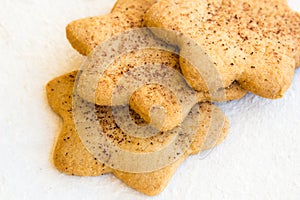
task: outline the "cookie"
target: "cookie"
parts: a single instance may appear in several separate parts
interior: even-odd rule
[[[162,49],[150,48],[140,50],[132,51],[121,56],[116,60],[104,71],[103,75],[99,80],[99,88],[90,88],[91,79],[90,75],[80,77],[79,83],[83,83],[78,88],[78,94],[86,100],[101,105],[111,106],[114,90],[118,82],[128,71],[137,69],[140,66],[147,64],[152,65],[162,65],[180,71],[179,64],[179,58],[176,53],[176,49],[158,40],[147,30],[144,35],[139,35],[154,46],[160,46]],[[122,32],[142,27],[142,19],[145,12],[155,1],[118,1],[110,14],[103,16],[81,19],[70,23],[67,27],[67,36],[73,47],[81,53],[85,55],[89,54],[97,46],[106,42],[110,38]],[[225,93],[219,98],[214,98],[207,92],[201,92],[197,93],[197,99],[193,101],[184,100],[184,108],[187,112],[182,112],[179,108],[178,103],[174,103],[174,99],[167,99],[173,96],[168,94],[168,88],[160,87],[142,87],[132,95],[130,102],[126,101],[118,104],[114,103],[114,105],[121,105],[130,103],[131,108],[141,115],[145,120],[156,128],[163,131],[172,130],[176,125],[180,124],[191,108],[198,102],[218,102],[234,100],[242,98],[247,92],[240,88],[236,82],[225,88],[220,89],[220,93]],[[158,101],[163,103],[166,112],[164,125],[158,124],[154,121],[155,117],[150,117],[149,111]],[[124,15],[128,20],[121,19],[122,22],[133,24],[132,27],[122,24],[111,22],[116,19],[111,14],[119,15],[118,20]],[[183,86],[187,91],[192,91],[184,81]],[[95,90],[95,93],[86,91],[90,89]],[[163,49],[170,49],[172,52],[161,50]],[[113,30],[118,28],[118,32]],[[105,48],[109,49],[107,44]],[[172,100],[173,104],[169,104]]]
[[[74,123],[72,107],[73,90],[76,74],[78,72],[72,72],[55,79],[48,83],[46,89],[49,103],[53,110],[63,118],[63,128],[56,142],[53,154],[54,163],[56,168],[63,173],[71,175],[86,176],[96,176],[108,173],[112,173],[130,187],[148,195],[157,195],[165,188],[178,167],[189,155],[196,154],[200,152],[214,147],[222,142],[226,136],[229,128],[227,119],[220,110],[211,104],[205,103],[200,105],[201,114],[201,118],[198,131],[188,151],[181,156],[176,162],[162,169],[147,173],[127,173],[112,169],[96,159],[93,155],[88,152],[80,139],[75,127]],[[123,148],[133,152],[156,151],[160,146],[162,140],[156,140],[152,138],[153,145],[152,149],[148,149],[148,145],[144,144],[136,145],[134,139],[130,139],[124,134],[122,140],[118,140]],[[100,124],[108,133],[113,130],[113,132],[121,132],[111,118],[110,114],[109,107],[105,106],[98,106],[100,117]],[[220,123],[215,129],[210,129],[212,117],[216,112]],[[142,119],[138,117],[138,115],[132,111],[132,114],[137,123],[144,123]],[[167,140],[168,136],[159,139]],[[82,100],[83,104],[89,104],[89,103]],[[103,123],[105,121],[108,123]]]
[[[192,38],[211,59],[211,64],[218,72],[225,87],[231,85],[235,80],[246,90],[266,98],[274,99],[282,97],[290,86],[293,78],[295,68],[300,65],[300,49],[299,45],[300,39],[300,15],[289,8],[286,1],[276,0],[269,1],[247,0],[234,1],[230,0],[223,1],[219,0],[162,0],[152,6],[147,12],[144,17],[145,25],[149,27],[156,27],[167,30],[173,31],[177,36],[165,34],[167,32],[153,31],[157,36],[168,42],[179,46],[182,57],[180,61],[182,72],[191,86],[198,91],[216,90],[220,88],[208,88],[205,84],[210,77],[201,77],[195,66],[202,66],[199,57],[201,55],[196,52],[192,51],[194,47],[179,36],[184,35],[185,37]]]

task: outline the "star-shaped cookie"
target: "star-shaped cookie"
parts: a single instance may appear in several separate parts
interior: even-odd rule
[[[278,0],[177,0],[161,0],[150,8],[144,16],[145,25],[151,27],[157,27],[175,32],[179,35],[183,35],[194,40],[211,59],[211,64],[217,69],[225,87],[236,81],[245,89],[263,97],[272,99],[282,97],[290,86],[293,78],[295,68],[300,65],[300,15],[289,8],[286,1]],[[196,70],[195,66],[201,65],[201,60],[196,52],[191,52],[192,47],[189,43],[169,35],[154,31],[156,35],[164,40],[179,46],[183,57],[193,61],[197,65],[193,65],[185,59],[181,58],[180,64],[182,71],[188,82],[196,91],[204,91],[209,90],[205,84],[207,77],[202,77],[200,73]]]
[[[144,14],[156,1],[135,0],[130,1],[118,0],[111,13],[103,16],[99,16],[80,19],[70,23],[66,29],[67,37],[74,48],[82,54],[86,55],[90,54],[94,48],[114,36],[127,31],[143,27],[143,18]],[[111,106],[113,93],[114,89],[118,82],[128,71],[133,70],[145,64],[152,64],[163,65],[179,71],[180,73],[179,57],[176,53],[162,50],[149,48],[136,51],[123,55],[112,63],[104,73],[99,82],[99,88],[96,89],[95,96],[89,97],[87,95],[86,88],[82,89],[83,93],[79,91],[79,95],[86,100],[101,105]],[[153,123],[152,125],[157,128],[163,131],[170,130],[182,122],[184,118],[179,104],[174,101],[174,95],[168,89],[158,85],[150,84],[142,87],[131,96],[129,103],[132,109],[136,111],[141,116],[149,123],[153,122],[150,117],[150,110],[152,106],[158,104],[164,106],[166,113],[165,122],[162,127],[157,126]],[[247,93],[235,82],[225,88],[220,88],[219,91],[224,93],[224,98],[211,98],[210,92],[197,92],[197,100],[192,102],[184,101],[186,109],[190,109],[198,102],[212,102],[228,101],[242,98]],[[169,46],[158,40],[148,31],[143,37],[162,46]],[[90,83],[89,76],[81,78],[83,83]],[[188,90],[192,90],[184,81],[183,86]]]
[[[115,170],[107,166],[95,158],[86,148],[81,141],[79,136],[76,131],[76,127],[74,123],[72,107],[73,91],[75,79],[77,72],[72,72],[55,79],[49,82],[46,87],[49,104],[56,113],[62,117],[63,121],[63,128],[56,142],[53,154],[54,163],[56,168],[60,171],[69,175],[88,176],[96,176],[108,173],[112,173],[130,187],[148,195],[157,195],[165,188],[178,167],[189,155],[196,154],[200,152],[214,147],[222,142],[226,136],[229,128],[227,119],[220,110],[211,104],[205,103],[200,105],[201,117],[198,131],[188,151],[172,164],[162,169],[147,173],[128,173]],[[99,115],[99,125],[102,126],[108,135],[108,138],[114,138],[111,142],[117,142],[121,147],[134,152],[141,152],[154,150],[161,145],[172,136],[166,133],[160,134],[155,139],[155,137],[144,140],[140,140],[129,137],[118,128],[114,122],[110,107],[104,106],[98,106],[97,108]],[[220,126],[210,130],[212,115],[216,114],[217,114]],[[137,116],[133,111],[133,115],[137,123],[143,123],[143,120]],[[90,104],[82,100],[83,104]]]

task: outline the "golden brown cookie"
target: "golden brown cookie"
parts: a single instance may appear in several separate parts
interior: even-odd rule
[[[220,110],[212,105],[207,103],[200,105],[201,114],[201,118],[198,131],[190,148],[178,161],[162,169],[148,173],[127,173],[111,169],[96,159],[88,152],[82,143],[75,129],[72,111],[72,106],[73,90],[75,78],[77,72],[72,72],[55,79],[48,83],[46,88],[49,103],[53,110],[63,118],[63,129],[57,140],[53,154],[54,163],[57,169],[62,172],[70,175],[89,176],[95,176],[107,173],[112,173],[130,187],[148,195],[157,195],[165,188],[178,167],[189,155],[194,154],[207,149],[212,148],[222,142],[226,136],[229,128],[227,119]],[[117,127],[110,118],[109,108],[104,106],[98,106],[100,117],[100,125],[104,127],[118,131]],[[130,139],[126,136],[119,141],[121,146],[131,151],[143,152],[144,151],[151,151],[151,148],[148,150],[145,144],[136,145],[135,143],[129,143]],[[212,115],[217,113],[220,120],[218,125],[221,131],[221,133],[215,129],[210,129],[209,125],[211,122]],[[153,150],[157,150],[162,141],[153,139],[153,146],[156,146]],[[143,120],[133,113],[138,123],[142,123]],[[101,123],[107,120],[107,123]],[[145,147],[139,147],[140,145]]]
[[[168,89],[170,88],[160,87],[144,86],[131,95],[130,101],[124,102],[121,95],[114,95],[122,103],[116,104],[114,101],[114,105],[119,105],[130,104],[131,108],[143,117],[150,124],[160,130],[165,131],[170,130],[181,123],[192,107],[198,102],[220,102],[234,100],[242,98],[246,93],[236,82],[231,85],[219,90],[224,93],[220,98],[212,97],[210,93],[206,92],[200,92],[196,94],[197,100],[191,101],[188,95],[180,106]],[[175,53],[154,48],[149,48],[130,52],[122,55],[107,67],[99,81],[98,88],[95,88],[95,93],[86,91],[91,88],[91,76],[81,76],[79,81],[78,92],[81,97],[88,101],[101,105],[111,106],[114,91],[118,82],[123,78],[125,73],[147,64],[152,65],[162,65],[180,71],[179,62],[179,57],[176,53],[176,49],[158,40],[148,31],[142,37],[154,45],[159,46],[163,49],[170,49]],[[102,44],[106,40],[118,34],[131,29],[142,27],[142,19],[144,14],[149,7],[157,1],[124,1],[119,0],[110,14],[103,16],[89,18],[77,20],[71,23],[67,27],[67,36],[73,47],[81,53],[85,55],[89,54],[97,45]],[[165,109],[165,120],[163,124],[156,123],[154,117],[150,118],[150,109],[160,101]],[[186,90],[191,90],[184,81]],[[187,111],[182,111],[179,107],[182,106]],[[133,26],[122,24],[125,21]],[[104,46],[108,49],[108,45]],[[122,19],[127,17],[127,20]],[[119,17],[113,17],[114,15]],[[116,22],[116,20],[122,23]]]
[[[194,40],[211,59],[211,65],[215,67],[220,75],[224,86],[230,86],[235,80],[245,89],[263,97],[274,99],[282,97],[291,84],[293,77],[295,67],[300,64],[300,49],[299,45],[300,39],[300,15],[290,9],[285,1],[279,0],[241,0],[237,1],[229,0],[203,0],[199,1],[191,0],[162,0],[155,4],[149,9],[144,17],[145,25],[174,31]],[[199,73],[194,66],[201,66],[201,55],[196,52],[191,52],[194,47],[188,42],[176,37],[165,34],[159,31],[154,31],[156,35],[169,42],[180,47],[182,57],[180,63],[182,71],[188,82],[193,88],[199,91],[204,91],[208,90],[206,84],[208,77],[201,77]],[[193,65],[185,60],[193,61]]]

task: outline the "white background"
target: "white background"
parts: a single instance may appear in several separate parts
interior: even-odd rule
[[[260,98],[250,94],[241,101],[222,104],[221,106],[230,118],[232,128],[229,136],[225,142],[204,159],[199,156],[191,157],[183,163],[163,193],[155,198],[147,197],[129,188],[111,175],[107,175],[100,177],[72,177],[61,174],[53,167],[50,157],[54,140],[61,128],[61,119],[52,112],[47,103],[45,93],[45,84],[53,78],[64,73],[78,68],[83,60],[79,54],[71,48],[65,36],[65,26],[72,20],[83,17],[104,14],[110,10],[114,2],[107,0],[42,0],[0,0],[0,112],[0,199],[135,199],[269,199],[300,199],[300,70],[297,70],[292,87],[283,99],[273,101]],[[300,4],[298,0],[294,0],[289,2],[295,10],[300,11]]]

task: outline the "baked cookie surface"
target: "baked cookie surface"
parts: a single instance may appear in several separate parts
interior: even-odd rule
[[[162,0],[152,6],[146,13],[144,18],[146,26],[160,28],[173,31],[193,39],[210,57],[213,65],[218,71],[225,87],[236,81],[245,89],[263,97],[274,99],[282,97],[291,84],[293,77],[295,68],[300,65],[300,50],[299,46],[300,36],[300,15],[290,9],[285,1],[275,0],[271,1],[245,0],[235,1],[227,0],[223,1],[203,0],[198,1],[192,0]],[[160,38],[180,47],[182,58],[180,62],[181,69],[189,84],[198,91],[204,91],[208,90],[205,84],[207,77],[202,77],[193,65],[184,58],[195,61],[195,63],[201,65],[197,60],[197,55],[191,53],[192,48],[189,44],[170,36],[154,32]]]
[[[108,173],[112,173],[126,184],[131,187],[139,191],[148,195],[157,195],[165,188],[178,167],[189,155],[198,153],[211,148],[221,143],[227,135],[229,127],[227,119],[219,109],[212,105],[207,103],[199,105],[201,112],[201,119],[199,125],[199,129],[188,151],[174,163],[162,169],[153,172],[145,173],[128,173],[115,170],[107,166],[95,158],[86,148],[83,144],[76,130],[72,112],[72,101],[75,78],[77,72],[73,72],[57,78],[49,82],[46,87],[49,104],[54,111],[62,117],[63,121],[63,127],[56,142],[53,154],[54,163],[56,168],[63,173],[71,175],[86,176],[96,176]],[[99,106],[98,109],[103,111],[101,116],[99,125],[106,127],[107,131],[114,130],[118,132],[118,129],[111,118],[108,107]],[[137,146],[135,139],[130,139],[126,136],[123,136],[122,147],[130,151],[143,152],[148,145],[146,141]],[[210,129],[211,120],[214,113],[217,113],[220,118],[220,126],[215,129]],[[152,137],[153,149],[147,149],[147,151],[151,150],[160,147],[161,141]],[[136,115],[134,115],[137,121],[141,123],[144,121]],[[132,144],[127,142],[132,140]],[[107,123],[101,123],[105,121]]]

